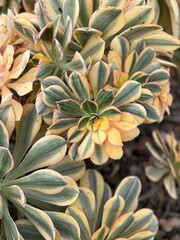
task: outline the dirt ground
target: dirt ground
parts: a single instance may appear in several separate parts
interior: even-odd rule
[[[157,183],[153,183],[145,176],[144,167],[150,159],[153,160],[145,145],[145,142],[153,142],[151,134],[154,129],[157,129],[163,132],[169,132],[174,131],[178,140],[180,140],[180,79],[175,81],[172,80],[171,87],[171,91],[173,95],[174,99],[171,109],[171,116],[166,116],[163,122],[158,124],[144,125],[140,127],[141,132],[140,136],[133,141],[125,144],[124,151],[125,153],[123,157],[120,161],[111,161],[104,165],[97,168],[102,173],[104,177],[106,182],[110,185],[112,189],[115,189],[119,182],[125,177],[131,175],[135,175],[139,177],[142,183],[142,190],[139,202],[138,208],[148,208],[152,209],[155,213],[159,220],[159,230],[155,240],[180,240],[180,186],[178,189],[178,200],[174,200],[168,195],[163,186],[162,182]]]

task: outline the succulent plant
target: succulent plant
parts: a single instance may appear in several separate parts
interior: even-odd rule
[[[0,120],[0,130],[1,134],[0,141],[0,175],[1,179],[0,188],[0,196],[1,202],[0,206],[1,230],[1,237],[8,240],[15,239],[22,239],[20,234],[15,224],[14,220],[24,216],[31,221],[45,239],[55,239],[55,231],[53,223],[46,213],[42,211],[43,207],[42,208],[43,203],[51,204],[53,206],[63,206],[67,205],[75,200],[78,194],[78,190],[74,180],[69,177],[63,176],[55,170],[45,168],[58,163],[65,155],[67,146],[66,141],[61,137],[52,135],[43,137],[31,145],[41,126],[42,119],[37,115],[33,104],[28,104],[24,106],[23,115],[16,131],[16,142],[14,146],[9,146],[9,137],[8,132],[4,124]],[[41,208],[35,207],[39,204],[41,204]]]
[[[133,176],[127,177],[122,180],[118,186],[113,196],[109,187],[104,181],[101,174],[94,170],[87,170],[80,180],[79,188],[80,193],[76,201],[69,206],[64,213],[48,213],[53,219],[55,226],[58,230],[61,236],[60,239],[79,240],[93,240],[98,239],[102,240],[104,239],[108,240],[121,239],[144,239],[149,240],[153,239],[158,227],[157,219],[151,210],[146,208],[135,211],[138,204],[138,199],[141,189],[141,184],[138,178]],[[21,220],[17,222],[17,226],[25,240],[29,230],[33,232],[33,239],[40,239],[36,231],[30,221]]]
[[[161,135],[159,131],[154,131],[153,134],[153,138],[156,145],[156,147],[152,146],[151,144],[147,143],[147,146],[153,158],[153,162],[145,167],[145,171],[147,176],[151,181],[156,182],[160,181],[162,178],[165,187],[169,195],[173,198],[177,198],[176,183],[180,186],[180,142],[177,141],[173,132],[170,134],[162,134]]]

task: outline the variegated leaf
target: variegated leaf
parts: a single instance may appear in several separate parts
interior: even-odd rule
[[[146,112],[145,108],[141,105],[136,103],[130,103],[132,104],[127,104],[123,106],[120,106],[119,109],[123,112],[127,112],[131,113],[131,114],[138,123],[139,124],[140,124],[145,120],[146,116]]]
[[[23,113],[20,121],[17,125],[16,132],[16,142],[13,154],[13,157],[15,162],[15,166],[16,166],[20,163],[26,152],[31,145],[33,141],[40,129],[42,122],[42,117],[38,115],[37,116],[36,110],[34,104],[27,104],[23,106]]]
[[[90,93],[89,84],[87,78],[83,75],[77,72],[73,72],[69,77],[68,81],[69,85],[71,88],[73,92],[76,96],[77,97],[82,100],[89,99],[90,99]]]
[[[103,7],[99,9],[92,14],[89,22],[89,26],[98,30],[99,30],[104,33],[103,34],[102,37],[105,41],[108,40],[113,37],[116,33],[120,31],[120,29],[124,26],[125,22],[124,14],[120,8],[112,7],[113,6],[109,6],[107,7]]]
[[[64,112],[62,113],[69,115],[67,116],[79,117],[84,115],[85,114],[81,111],[80,106],[80,105],[77,101],[70,99],[66,100],[63,100],[59,102],[57,102],[57,104],[60,108],[61,112]]]
[[[64,0],[63,3],[62,14],[64,23],[65,23],[68,16],[69,16],[72,21],[72,24],[73,30],[75,26],[78,18],[79,12],[79,1],[77,0]]]
[[[129,228],[129,225],[130,227],[133,221],[133,213],[131,212],[127,213],[126,213],[121,216],[116,220],[111,229],[107,238],[107,240],[110,240],[115,239],[119,237],[120,237],[120,240],[124,231]],[[126,238],[122,238],[122,240],[126,240]]]
[[[49,168],[54,170],[58,172],[63,175],[68,176],[72,178],[76,181],[78,181],[83,175],[85,171],[85,165],[84,161],[74,161],[67,155],[58,163],[57,164],[50,167]]]
[[[61,239],[68,240],[80,240],[80,229],[78,224],[74,218],[67,214],[59,212],[55,212],[48,211],[46,212],[51,219],[54,224],[54,225],[59,232],[61,236],[60,240]]]
[[[119,35],[128,39],[128,41],[133,41],[146,36],[150,35],[150,36],[154,34],[159,34],[157,33],[162,32],[162,27],[158,25],[150,24],[142,24],[135,26],[131,27],[119,34]]]
[[[97,98],[96,96],[96,101],[99,107],[98,106],[98,111],[101,112],[104,108],[109,106],[113,101],[114,99],[113,92],[112,90],[108,91],[104,90],[106,89],[101,89],[98,93]],[[104,116],[106,115],[104,112]]]
[[[86,216],[82,210],[77,207],[68,207],[66,211],[66,213],[73,217],[76,221],[78,224],[81,231],[81,234],[80,239],[87,240],[89,240],[91,238],[91,234],[90,229],[87,218],[86,217]]]
[[[91,240],[105,240],[108,234],[109,230],[109,228],[105,226],[103,226],[100,228],[92,235]]]
[[[24,174],[33,170],[45,167],[50,166],[59,162],[64,156],[66,152],[67,147],[67,143],[66,142],[62,137],[53,135],[51,135],[43,137],[34,144],[26,155],[25,157],[17,169],[10,175],[10,179],[19,177],[23,174],[24,176]]]
[[[164,179],[164,185],[167,191],[172,198],[177,199],[177,195],[175,181],[171,173],[169,173]]]
[[[83,58],[83,59],[87,60],[90,56],[91,61],[94,63],[95,63],[101,60],[103,56],[105,48],[105,43],[103,39],[100,36],[96,35],[92,35],[88,40],[82,51],[80,53]]]
[[[76,207],[82,210],[85,214],[87,218],[91,232],[93,231],[94,216],[95,214],[96,208],[95,210],[96,205],[94,193],[90,190],[90,189],[81,187],[79,188],[80,192],[78,196],[78,197],[75,202],[70,205],[70,207]]]
[[[43,169],[35,171],[31,174],[24,177],[20,178],[16,180],[7,181],[6,186],[11,185],[18,185],[22,190],[27,191],[32,190],[37,192],[37,197],[39,192],[41,193],[50,194],[55,194],[61,192],[66,185],[67,185],[62,175],[53,170],[47,169]]]
[[[91,84],[93,92],[94,97],[95,99],[98,93],[105,85],[108,79],[110,73],[110,69],[106,63],[102,61],[98,61],[97,63],[93,65],[89,72],[89,80]]]
[[[88,26],[89,20],[93,12],[93,1],[91,0],[79,0],[79,9],[78,24],[81,26]]]
[[[12,170],[14,166],[14,162],[10,152],[7,148],[0,146],[0,179],[1,179],[11,171],[12,171]]]
[[[3,123],[8,131],[9,137],[10,137],[14,129],[15,125],[15,115],[12,105],[4,105],[6,106],[1,106],[0,109],[0,119]]]
[[[101,226],[108,226],[106,227],[111,228],[113,224],[121,214],[123,209],[125,205],[124,199],[120,196],[119,197],[118,195],[111,198],[105,203],[103,213]]]
[[[160,120],[159,112],[154,106],[144,103],[143,106],[145,109],[147,113],[146,121],[151,122],[155,122]]]
[[[64,132],[70,128],[71,127],[77,124],[78,123],[78,119],[76,118],[62,118],[58,120],[48,128],[47,135],[49,134],[49,135],[53,134],[57,135],[55,134],[60,134]]]
[[[162,33],[158,33],[147,36],[144,36],[143,38],[148,46],[153,48],[157,51],[161,52],[168,51],[172,51],[180,47],[180,41],[172,36],[164,32],[160,32]]]
[[[131,177],[127,177],[123,179],[117,188],[115,192],[115,195],[119,195],[120,196],[124,199],[125,203],[125,206],[123,210],[123,213],[129,212],[135,210],[137,206],[138,198],[139,195],[141,190],[141,185],[140,181],[137,177],[133,177],[133,176]]]
[[[145,172],[147,176],[151,181],[156,182],[157,182],[169,172],[169,169],[167,168],[159,168],[150,166],[146,166],[145,168]]]
[[[154,17],[154,13],[152,7],[144,5],[140,5],[142,6],[139,6],[132,8],[125,13],[125,17],[126,21],[124,26],[122,30],[120,31],[123,31],[133,26],[139,25],[142,24],[148,24],[152,23]]]
[[[131,80],[130,80],[126,82],[125,82],[119,90],[115,96],[115,103],[114,101],[115,106],[126,105],[124,104],[130,103],[138,99],[141,95],[141,84],[135,81]]]
[[[0,146],[7,148],[9,147],[9,135],[7,130],[5,126],[1,120],[0,122]]]

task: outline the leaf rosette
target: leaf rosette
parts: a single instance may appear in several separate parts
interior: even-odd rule
[[[65,206],[73,202],[76,198],[79,192],[75,182],[71,177],[64,176],[56,171],[55,169],[66,153],[67,145],[66,141],[60,136],[49,135],[41,138],[32,145],[33,141],[41,127],[42,119],[41,117],[37,115],[33,104],[26,104],[23,109],[23,114],[16,130],[16,143],[13,149],[13,155],[9,149],[9,137],[8,132],[4,124],[0,120],[0,176],[1,180],[0,187],[0,207],[1,229],[1,236],[5,237],[5,239],[23,239],[17,228],[14,219],[19,219],[19,215],[24,216],[31,221],[31,222],[43,237],[50,240],[55,239],[55,229],[52,221],[42,209],[46,209],[50,203],[52,211],[53,207],[60,207]],[[82,163],[79,167],[79,172],[83,172],[83,168]],[[67,173],[68,170],[67,163],[64,167]],[[71,175],[75,175],[74,178],[79,179],[72,171]],[[53,169],[49,169],[51,165]]]
[[[177,141],[173,132],[170,134],[163,134],[158,131],[154,131],[153,134],[153,138],[156,145],[155,147],[148,143],[147,144],[148,149],[155,160],[151,164],[147,164],[146,168],[145,166],[145,171],[147,176],[151,181],[156,182],[160,181],[162,178],[164,186],[170,196],[175,199],[177,198],[176,183],[180,186],[180,142]]]

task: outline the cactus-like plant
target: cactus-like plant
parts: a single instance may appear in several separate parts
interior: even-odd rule
[[[152,164],[148,164],[145,168],[145,171],[147,176],[151,181],[156,182],[160,181],[162,178],[165,187],[169,195],[173,198],[177,198],[176,183],[180,186],[180,142],[177,141],[173,132],[170,134],[166,134],[162,135],[159,131],[154,131],[153,134],[153,138],[156,145],[156,147],[152,146],[151,144],[147,143],[147,146],[149,150],[153,157],[154,162],[153,160]]]

